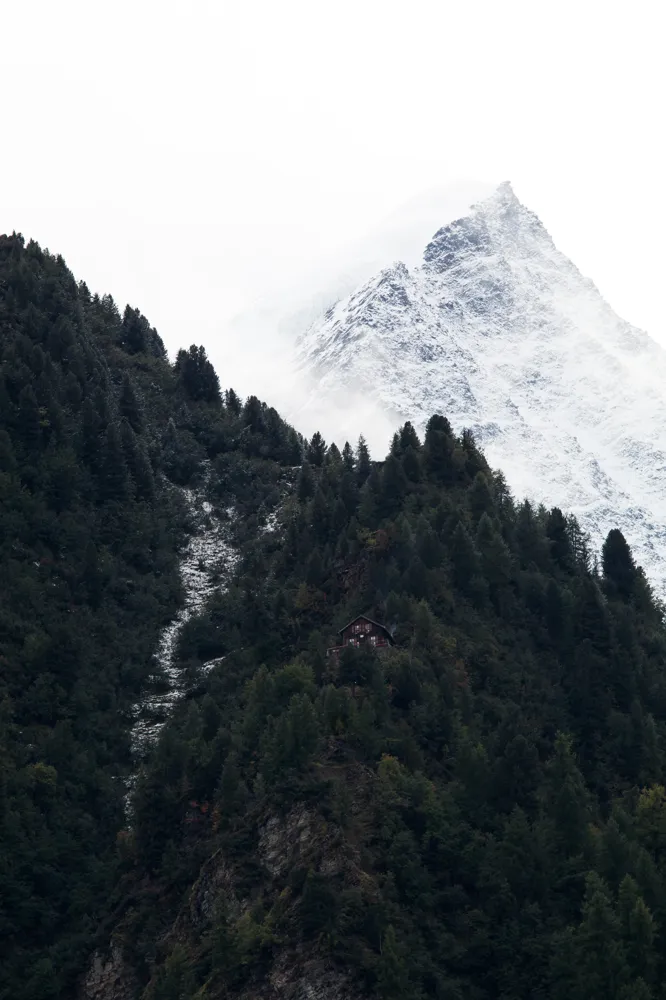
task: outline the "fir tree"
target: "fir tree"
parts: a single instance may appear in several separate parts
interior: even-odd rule
[[[494,513],[494,504],[492,492],[487,479],[483,472],[478,472],[468,490],[467,495],[468,503],[473,522],[477,525],[483,515],[492,517]]]
[[[307,459],[310,464],[315,467],[322,467],[326,453],[326,444],[321,434],[317,431],[313,436],[307,447]]]
[[[100,476],[100,497],[102,501],[122,501],[127,498],[129,483],[128,471],[122,444],[121,435],[117,425],[113,423],[108,426],[105,438]]]
[[[453,460],[454,444],[449,422],[446,418],[436,415],[429,420],[426,429],[424,448],[425,461],[429,474],[437,481],[441,483],[450,483],[454,477],[454,465]]]
[[[452,536],[450,550],[454,583],[464,594],[471,594],[472,582],[479,574],[480,570],[479,556],[473,543],[463,524],[459,522]]]
[[[188,351],[180,350],[176,358],[175,369],[188,396],[193,400],[215,403],[221,400],[219,379],[212,364],[208,359],[205,348],[201,346],[191,345]]]
[[[353,450],[348,441],[346,441],[342,453],[342,459],[344,467],[347,472],[353,473],[356,466],[356,462]]]
[[[40,413],[36,396],[31,386],[25,386],[21,391],[19,398],[18,422],[21,438],[25,448],[29,451],[33,451],[39,448],[42,434],[41,429]]]
[[[636,569],[631,552],[622,533],[617,529],[613,529],[609,533],[604,544],[602,552],[602,566],[605,584],[611,595],[616,595],[623,600],[629,600],[634,590],[636,579]]]
[[[358,481],[361,486],[364,483],[370,474],[371,468],[370,454],[364,437],[361,435],[359,438],[356,451],[356,469]]]
[[[127,372],[123,376],[120,394],[119,403],[119,412],[121,417],[126,419],[134,432],[140,434],[143,428],[143,416],[131,378]]]
[[[303,462],[300,472],[297,487],[297,495],[300,502],[304,503],[314,495],[315,491],[315,485],[314,478],[312,474],[312,470],[308,462]]]

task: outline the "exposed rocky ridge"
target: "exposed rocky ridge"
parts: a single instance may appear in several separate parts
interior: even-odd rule
[[[666,354],[653,340],[617,316],[596,289],[556,247],[537,217],[520,203],[506,183],[467,216],[439,230],[424,250],[423,265],[410,271],[401,262],[387,268],[335,306],[300,339],[299,366],[315,377],[312,404],[338,406],[350,392],[374,401],[376,411],[398,422],[408,418],[420,428],[435,410],[447,415],[457,430],[471,426],[492,464],[503,469],[514,492],[574,512],[597,547],[611,526],[622,528],[638,559],[663,594],[666,578]]]
[[[351,886],[362,884],[373,892],[373,876],[363,870],[353,831],[367,808],[368,783],[377,779],[370,769],[350,760],[340,741],[331,739],[322,765],[347,793],[348,814],[344,824],[325,816],[313,805],[298,801],[284,814],[271,810],[257,812],[254,819],[257,859],[263,871],[262,888],[249,892],[235,859],[223,848],[216,849],[202,865],[199,875],[186,895],[168,931],[161,937],[155,970],[158,975],[166,958],[179,948],[195,956],[222,911],[232,926],[252,919],[251,909],[261,899],[266,913],[264,928],[270,938],[272,911],[278,907],[283,925],[292,910],[293,938],[281,936],[272,963],[265,976],[236,990],[227,984],[210,981],[205,996],[232,996],[242,1000],[356,1000],[361,996],[355,983],[317,941],[302,941],[298,932],[300,898],[289,885],[294,872],[309,870]],[[132,955],[132,945],[125,922],[120,921],[106,950],[100,949],[93,956],[79,992],[79,1000],[136,1000],[153,997],[155,979],[142,986]],[[165,898],[159,904],[160,886],[144,885],[138,889],[148,894],[155,905],[168,905]]]

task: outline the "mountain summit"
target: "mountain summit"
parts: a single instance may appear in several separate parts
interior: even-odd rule
[[[456,429],[471,428],[493,464],[503,469],[515,494],[573,510],[597,547],[611,526],[621,527],[646,571],[662,593],[666,585],[666,354],[652,339],[617,316],[593,284],[556,247],[538,217],[519,201],[509,183],[504,183],[466,215],[438,230],[425,248],[421,265],[411,270],[399,262],[383,270],[336,305],[306,331],[299,341],[299,366],[315,380],[309,405],[341,412],[350,394],[372,404],[373,413],[396,423],[408,419],[419,429],[435,410],[447,415]]]

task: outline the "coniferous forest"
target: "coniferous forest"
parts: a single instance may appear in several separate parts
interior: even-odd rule
[[[224,390],[202,347],[180,351],[173,365],[147,318],[77,284],[63,261],[16,235],[0,238],[0,547],[0,996],[20,1000],[167,1000],[277,998],[423,1000],[656,1000],[666,997],[666,632],[664,613],[621,533],[613,529],[597,554],[570,515],[514,498],[500,471],[490,469],[470,433],[455,434],[445,415],[433,414],[422,441],[407,423],[395,435],[385,461],[372,461],[363,440],[340,450],[317,435],[306,441],[263,402]],[[215,510],[230,511],[237,559],[231,580],[180,633],[176,659],[189,684],[153,750],[138,768],[129,745],[134,706],[153,677],[158,637],[184,601],[178,557],[192,528],[182,488],[204,485]],[[338,631],[360,613],[388,626],[396,643],[386,651],[346,648],[339,657],[326,656]]]

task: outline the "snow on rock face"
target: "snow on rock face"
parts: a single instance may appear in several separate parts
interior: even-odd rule
[[[214,592],[226,586],[239,554],[231,547],[229,540],[229,526],[234,511],[226,511],[228,520],[220,520],[205,497],[205,486],[200,489],[181,489],[191,519],[193,530],[182,555],[180,570],[184,592],[184,602],[176,616],[162,631],[155,655],[159,678],[166,690],[148,695],[135,706],[135,720],[132,730],[132,748],[135,759],[142,759],[156,740],[173,706],[183,693],[183,679],[174,659],[180,632],[191,617],[201,612]],[[202,669],[206,672],[222,660],[217,659],[203,665]]]
[[[556,247],[537,217],[518,201],[509,184],[504,184],[466,216],[439,230],[425,248],[422,265],[410,271],[400,262],[384,270],[332,308],[300,338],[298,366],[315,378],[311,405],[340,407],[348,393],[372,400],[377,415],[390,415],[396,424],[409,418],[421,431],[433,412],[445,413],[458,431],[470,426],[492,465],[503,469],[514,492],[575,513],[598,547],[611,527],[620,527],[643,567],[663,594],[666,584],[666,353],[646,335],[617,316],[596,289]],[[380,451],[388,445],[368,437]]]

